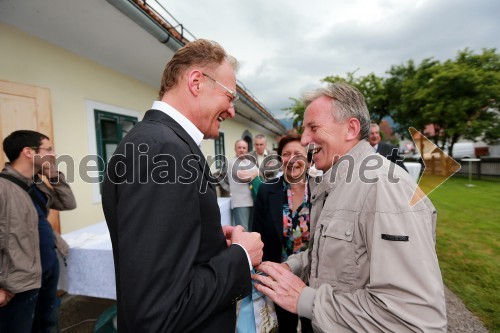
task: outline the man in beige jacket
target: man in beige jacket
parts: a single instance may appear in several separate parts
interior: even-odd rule
[[[306,107],[302,145],[313,144],[313,163],[326,174],[311,193],[312,206],[310,227],[312,235],[309,250],[290,257],[283,265],[266,262],[257,267],[269,276],[254,276],[257,288],[286,310],[311,319],[315,332],[446,332],[447,324],[443,284],[435,250],[436,211],[429,199],[423,196],[415,203],[410,201],[417,188],[416,184],[404,170],[377,154],[366,140],[369,133],[370,117],[362,94],[350,85],[337,83],[305,95]]]
[[[54,148],[49,138],[43,134],[27,130],[20,130],[12,133],[3,140],[3,149],[9,161],[0,174],[0,332],[48,332],[57,329],[57,300],[56,295],[59,272],[59,263],[56,253],[56,247],[62,254],[66,250],[64,241],[54,233],[47,219],[48,209],[67,210],[74,209],[76,205],[74,196],[62,173],[57,171]],[[45,176],[50,185],[41,181],[41,175]]]

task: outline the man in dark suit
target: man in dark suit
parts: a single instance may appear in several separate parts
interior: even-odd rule
[[[379,125],[374,123],[370,123],[370,129],[369,142],[374,149],[374,152],[378,153],[401,167],[406,171],[408,171],[404,165],[403,160],[399,155],[399,149],[394,145],[382,142],[381,141],[380,130]]]
[[[235,116],[234,102],[237,98],[235,72],[237,62],[217,43],[205,40],[196,40],[179,49],[165,68],[159,95],[160,101],[154,102],[153,106],[121,142],[109,162],[103,186],[103,208],[111,237],[115,265],[118,314],[118,331],[126,332],[234,332],[236,319],[235,302],[251,293],[250,268],[261,262],[263,245],[259,234],[244,232],[242,226],[221,228],[219,207],[209,167],[199,147],[203,138],[217,138],[221,121]]]

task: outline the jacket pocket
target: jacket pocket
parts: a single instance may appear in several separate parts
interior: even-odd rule
[[[319,257],[317,270],[318,278],[324,281],[329,281],[336,290],[341,291],[347,291],[351,285],[355,283],[357,275],[357,268],[354,243],[355,229],[355,220],[347,219],[343,217],[332,217],[324,219],[321,223],[321,232],[319,248]]]
[[[330,222],[325,225],[323,224],[323,237],[329,237],[350,242],[352,241],[354,232],[354,221],[352,221],[341,219],[334,219]]]

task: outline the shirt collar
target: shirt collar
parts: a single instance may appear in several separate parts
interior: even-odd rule
[[[154,101],[152,108],[153,109],[161,111],[167,114],[179,124],[191,137],[198,146],[201,146],[204,134],[186,117],[181,113],[168,104],[162,101]]]

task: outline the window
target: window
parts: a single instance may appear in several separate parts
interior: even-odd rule
[[[247,142],[248,146],[248,152],[254,151],[253,150],[253,143],[252,134],[247,130],[245,130],[241,138]]]
[[[104,170],[105,164],[111,157],[119,143],[138,121],[137,117],[127,116],[99,110],[94,110],[95,116],[96,139],[97,149],[97,154],[103,159],[99,161],[99,170]],[[99,174],[99,181],[102,183],[103,174]]]
[[[92,159],[86,164],[95,167],[96,171],[92,171],[87,174],[94,180],[91,181],[92,191],[92,202],[95,204],[101,203],[101,185],[104,175],[103,171],[105,162],[109,160],[120,141],[137,122],[142,119],[143,114],[137,111],[95,101],[91,100],[85,100],[88,136],[89,140],[88,145],[88,156]]]
[[[216,169],[220,169],[223,167],[225,152],[224,133],[220,132],[219,131],[219,136],[215,141],[214,139],[215,148],[216,164]]]

